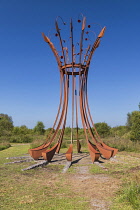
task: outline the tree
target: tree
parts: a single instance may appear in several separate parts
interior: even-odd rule
[[[65,133],[66,135],[70,135],[71,134],[71,130],[70,126],[65,128]]]
[[[0,136],[7,136],[5,135],[9,136],[10,135],[13,128],[13,124],[12,117],[11,117],[6,114],[2,114],[1,112],[0,117]]]
[[[127,116],[127,121],[126,126],[131,127],[132,126],[132,122],[131,119],[132,113],[128,113]]]
[[[140,141],[140,111],[133,111],[130,116],[131,122],[131,128],[130,139],[133,141],[138,141],[136,140]]]
[[[105,137],[109,136],[111,127],[110,126],[109,127],[107,123],[103,122],[98,122],[100,123],[96,123],[95,126],[95,127],[97,131],[101,137]]]
[[[25,134],[23,135],[30,134],[31,133],[30,129],[27,128],[27,126],[23,125],[19,127],[18,126],[14,127],[12,133],[15,135]]]
[[[118,137],[123,137],[123,136],[128,134],[130,131],[130,127],[128,126],[118,126],[111,128],[110,132],[111,134],[111,136]]]
[[[44,122],[38,121],[36,126],[34,128],[34,132],[40,135],[43,135],[45,131],[44,127],[45,129],[45,127],[43,123]]]
[[[13,124],[12,117],[7,115],[8,114],[5,114],[1,113],[0,115],[0,119],[2,119],[3,118],[8,120],[8,121],[12,123],[13,126]]]

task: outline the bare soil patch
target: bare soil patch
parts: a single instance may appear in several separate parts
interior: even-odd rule
[[[107,210],[110,208],[111,203],[110,198],[114,196],[114,194],[118,189],[121,182],[121,181],[107,174],[104,174],[104,171],[106,171],[106,167],[104,167],[104,164],[110,160],[104,160],[100,158],[99,162],[96,165],[104,170],[103,174],[99,174],[93,175],[90,173],[90,168],[92,163],[90,157],[91,156],[87,153],[81,153],[79,154],[73,154],[73,160],[72,165],[70,170],[74,168],[74,172],[64,174],[65,178],[65,185],[70,185],[73,190],[74,193],[79,194],[87,198],[87,201],[90,201],[90,204],[91,208],[89,209],[104,210],[102,209]],[[64,165],[66,164],[66,160],[64,154],[59,154],[61,155],[55,155],[51,163],[51,165]],[[46,170],[48,170],[48,167],[46,167]],[[113,162],[113,158],[111,161]],[[116,162],[115,158],[114,162]]]
[[[92,163],[90,156],[88,153],[73,154],[73,160],[70,169],[66,171],[66,173],[62,173],[64,167],[67,163],[65,156],[65,154],[55,154],[54,157],[50,163],[44,167],[40,167],[32,170],[29,172],[22,172],[22,178],[26,180],[33,176],[36,183],[43,188],[50,189],[49,196],[51,193],[53,198],[54,189],[59,190],[60,186],[66,188],[68,187],[73,193],[70,194],[66,192],[58,192],[58,197],[64,195],[65,197],[69,196],[71,200],[75,196],[79,196],[86,199],[86,200],[90,205],[89,209],[98,210],[106,210],[111,209],[112,202],[111,201],[120,187],[122,182],[121,180],[122,176],[126,173],[131,173],[132,174],[139,171],[140,167],[138,163],[140,159],[140,154],[132,155],[134,154],[119,153],[116,158],[111,158],[110,160],[106,160],[101,158],[100,157],[99,162]],[[30,164],[30,165],[35,163],[25,163],[20,163],[24,167]],[[91,171],[91,167],[95,170],[93,174]],[[98,174],[98,168],[100,169]]]

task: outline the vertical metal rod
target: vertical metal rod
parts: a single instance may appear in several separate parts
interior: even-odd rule
[[[74,71],[74,65],[73,67],[74,63],[74,52],[73,37],[73,31],[72,18],[70,24],[70,29],[71,43],[71,51],[72,55],[71,53],[72,59],[72,120],[71,135],[71,144],[73,144],[73,134],[74,120],[74,73],[73,75]]]
[[[76,81],[76,76],[75,79],[75,100],[76,114],[76,132],[77,146],[78,144],[79,137],[78,134],[78,128],[79,130],[78,125],[78,101],[77,94]]]

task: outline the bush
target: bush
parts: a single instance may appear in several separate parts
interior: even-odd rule
[[[17,135],[11,136],[10,141],[12,143],[29,143],[33,141],[33,139],[32,135],[28,134],[24,135],[20,134],[22,135]]]
[[[133,141],[138,141],[139,140],[140,142],[140,111],[135,112],[137,111],[133,112],[132,113],[131,120],[132,124],[131,129],[130,139]]]
[[[8,136],[1,136],[0,139],[0,143],[9,143],[10,139],[10,137]]]
[[[67,148],[69,146],[67,142],[65,141],[63,141],[61,147],[62,148]]]
[[[0,117],[0,136],[2,136],[9,135],[11,132],[13,128],[13,123],[12,118],[7,115],[8,114],[2,114],[1,112]]]
[[[44,122],[38,121],[36,126],[35,126],[33,130],[34,130],[34,132],[40,135],[43,135],[45,132],[45,128],[44,130],[45,127],[43,123]]]
[[[10,143],[6,142],[1,142],[0,145],[0,151],[8,148],[11,147]]]
[[[136,152],[140,152],[140,143],[139,141],[135,142],[132,141],[127,139],[122,139],[108,138],[109,139],[104,139],[104,141],[108,146],[116,148],[120,151]]]
[[[129,131],[130,133],[130,127],[126,126],[117,126],[112,128],[111,128],[110,132],[111,136],[116,137],[122,137],[128,134],[129,132],[129,136],[130,135]],[[128,139],[130,139],[129,137]]]
[[[95,123],[95,127],[99,135],[104,138],[105,137],[109,136],[111,127],[110,126],[109,127],[107,123],[103,122],[98,122],[100,123]],[[94,132],[94,127],[93,130]]]

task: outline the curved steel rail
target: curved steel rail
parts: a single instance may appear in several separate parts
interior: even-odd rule
[[[71,19],[70,23],[70,27],[71,49],[71,63],[67,63],[69,59],[68,58],[68,48],[63,46],[63,42],[57,20],[55,22],[56,31],[58,36],[62,55],[60,56],[56,49],[54,45],[49,38],[42,33],[45,42],[47,42],[51,49],[56,59],[60,73],[60,100],[57,113],[51,132],[50,132],[46,142],[39,147],[29,150],[30,155],[35,159],[37,159],[41,156],[50,163],[56,151],[58,154],[63,140],[63,138],[66,124],[68,108],[69,96],[69,77],[72,76],[72,84],[71,88],[72,96],[72,102],[71,111],[72,115],[71,130],[71,143],[65,155],[68,161],[72,161],[74,130],[74,116],[76,123],[76,133],[77,147],[77,151],[80,152],[81,146],[79,141],[78,130],[78,112],[80,110],[81,119],[88,147],[92,161],[93,162],[98,160],[101,154],[107,159],[108,159],[116,154],[118,150],[114,148],[108,146],[103,142],[98,133],[94,124],[91,114],[88,101],[87,81],[89,68],[92,57],[96,49],[100,45],[100,40],[103,36],[106,28],[102,28],[98,36],[93,44],[88,46],[84,56],[83,51],[83,43],[86,25],[86,18],[83,16],[80,41],[79,48],[79,53],[76,55],[79,55],[79,63],[76,63],[75,50],[73,36],[73,24]],[[57,142],[52,148],[48,149],[52,142]],[[77,81],[78,85],[79,90],[77,90]],[[81,109],[78,110],[78,104]],[[63,58],[63,62],[59,60]],[[78,76],[78,82],[76,79]]]

